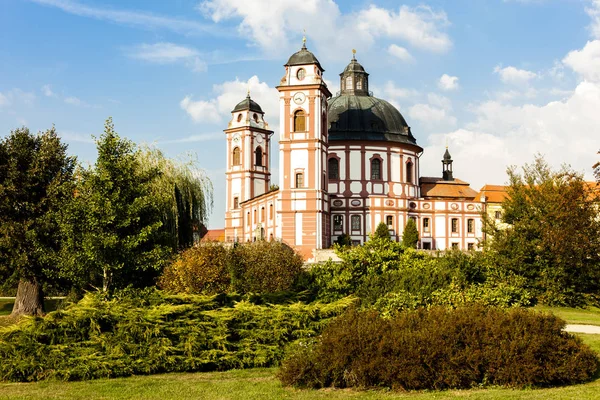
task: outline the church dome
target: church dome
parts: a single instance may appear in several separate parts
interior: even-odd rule
[[[293,54],[289,59],[285,65],[286,66],[304,65],[309,64],[314,64],[318,65],[321,70],[323,70],[318,60],[314,54],[307,49],[304,42],[301,50]]]
[[[329,99],[328,105],[329,135],[329,141],[344,140],[368,140],[397,142],[416,145],[416,140],[413,136],[408,125],[403,117],[397,109],[387,101],[370,96],[342,95]]]
[[[244,111],[248,110],[258,112],[262,114],[264,114],[260,106],[254,101],[250,98],[250,94],[248,94],[246,98],[237,104],[232,111],[233,112]]]

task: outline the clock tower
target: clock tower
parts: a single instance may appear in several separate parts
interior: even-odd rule
[[[244,219],[242,213],[242,203],[265,193],[269,191],[270,179],[270,138],[273,133],[264,119],[264,113],[259,105],[251,99],[249,92],[247,97],[235,106],[231,113],[233,117],[224,131],[227,137],[226,196],[225,234],[226,241],[235,241],[242,240]]]
[[[314,54],[307,49],[304,41],[302,48],[290,57],[285,66],[285,74],[277,88],[280,94],[280,148],[278,216],[277,236],[289,244],[294,246],[307,258],[311,256],[312,250],[329,247],[329,201],[327,190],[326,164],[328,147],[327,130],[327,99],[332,96],[321,76],[324,71]]]

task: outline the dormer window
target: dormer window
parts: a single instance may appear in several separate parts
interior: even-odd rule
[[[305,69],[301,68],[297,71],[297,79],[299,80],[303,80],[305,78],[306,74],[306,73]]]

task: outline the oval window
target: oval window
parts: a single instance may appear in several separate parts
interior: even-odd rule
[[[306,71],[302,68],[300,68],[297,72],[297,76],[298,80],[302,80],[304,79],[306,75]]]

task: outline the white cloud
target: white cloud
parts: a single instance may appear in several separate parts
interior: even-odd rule
[[[421,123],[424,128],[428,130],[435,130],[444,129],[450,126],[456,125],[457,120],[452,114],[452,103],[450,99],[444,96],[433,93],[429,93],[427,96],[428,103],[419,103],[412,106],[408,109],[408,114],[410,118]]]
[[[600,82],[600,40],[588,41],[583,49],[569,52],[562,62],[577,73],[585,80],[596,82]]]
[[[0,93],[0,107],[2,107],[10,105],[11,103],[7,96],[3,95],[5,94]]]
[[[184,98],[180,103],[180,107],[186,111],[195,122],[200,122],[217,123],[222,122],[224,118],[229,118],[231,110],[241,101],[245,98],[249,88],[252,99],[258,103],[265,113],[265,120],[269,122],[271,129],[278,126],[279,116],[279,97],[277,89],[269,87],[267,83],[261,82],[257,76],[253,76],[247,81],[241,81],[238,79],[213,86],[213,91],[217,96],[208,100],[203,100],[193,101],[191,95]]]
[[[401,61],[410,62],[414,62],[414,58],[413,57],[408,51],[408,50],[395,44],[391,44],[388,48],[388,52],[393,56],[401,60]]]
[[[530,81],[538,76],[536,73],[529,71],[520,69],[510,66],[503,68],[497,65],[493,71],[499,75],[502,82],[515,85],[519,85],[528,84]]]
[[[308,47],[314,42],[320,52],[326,53],[331,57],[348,56],[351,48],[365,50],[384,39],[403,40],[415,47],[436,52],[447,51],[453,44],[446,33],[441,31],[450,24],[444,11],[437,12],[426,6],[411,7],[402,6],[396,11],[373,6],[343,15],[334,0],[308,0],[299,2],[295,0],[204,0],[198,7],[203,14],[218,23],[227,20],[242,19],[237,28],[239,35],[249,40],[264,51],[270,53],[281,53],[289,50],[290,37],[297,38],[304,28],[310,38],[319,38],[313,42],[309,40]]]
[[[383,93],[383,98],[392,100],[403,99],[412,99],[420,95],[417,90],[413,89],[398,87],[391,81],[387,81],[381,89],[375,87],[372,89],[377,89]]]
[[[42,86],[41,90],[44,95],[48,97],[56,97],[57,95],[51,90],[51,86],[47,84]]]
[[[600,39],[600,0],[591,0],[591,5],[585,8],[586,12],[590,17],[592,21],[589,27],[590,32],[593,38]]]
[[[71,0],[29,0],[35,3],[46,6],[58,8],[65,12],[75,15],[109,21],[126,25],[136,26],[144,29],[155,28],[167,29],[175,32],[187,34],[192,33],[208,33],[212,35],[223,33],[213,25],[202,24],[196,21],[186,19],[163,16],[145,12],[137,11],[119,10],[112,8],[103,8],[85,5]]]
[[[82,100],[74,96],[70,96],[63,99],[66,104],[68,104],[80,107],[89,107],[89,104],[88,104]]]
[[[192,48],[165,42],[159,42],[152,44],[142,44],[133,49],[129,54],[130,57],[143,60],[151,63],[164,64],[182,63],[195,72],[201,72],[206,71],[206,63],[200,59],[198,51]]]
[[[443,74],[440,78],[438,85],[439,88],[445,91],[449,91],[458,89],[459,88],[459,84],[458,82],[459,78],[455,76],[451,76],[447,74]]]

